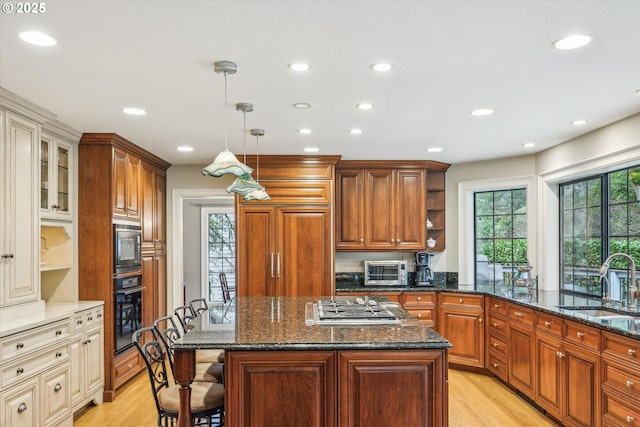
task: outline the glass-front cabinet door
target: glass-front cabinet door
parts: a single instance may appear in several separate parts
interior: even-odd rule
[[[40,156],[41,160],[40,183],[40,198],[41,216],[44,218],[57,219],[71,219],[72,193],[71,195],[72,184],[73,146],[60,138],[43,135],[41,139],[41,151]]]

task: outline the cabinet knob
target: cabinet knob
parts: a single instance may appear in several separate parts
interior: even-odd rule
[[[416,298],[418,299],[416,300],[421,301],[421,297],[420,296]]]
[[[565,354],[559,351],[556,352],[557,356],[557,357],[562,358],[564,358]]]
[[[59,383],[57,383],[54,387],[54,392],[59,392],[62,388],[61,384]]]
[[[87,320],[90,321],[94,320],[93,319],[93,317],[92,316],[88,316]]]
[[[549,327],[551,326],[551,322],[547,321],[545,321],[544,324],[544,326],[548,328]]]
[[[491,344],[496,348],[500,345],[499,344],[498,342],[495,342]]]
[[[459,303],[463,303],[464,302],[462,297],[461,299],[460,297],[459,302]]]
[[[500,327],[499,326],[499,323],[495,322],[494,322],[492,326],[496,328]]]
[[[27,406],[26,403],[22,403],[18,406],[17,411],[18,413],[22,413],[26,411],[27,410]]]
[[[584,337],[584,333],[580,332],[577,332],[576,334],[577,338],[583,339],[582,338]]]
[[[58,358],[62,357],[62,352],[58,351],[57,353],[56,351],[55,357]]]
[[[134,366],[130,363],[131,364],[127,364],[127,368],[130,369]]]
[[[17,367],[16,373],[19,375],[24,373],[24,368],[20,367],[18,369]]]
[[[496,303],[494,305],[495,310],[496,308],[497,310],[500,306],[500,304]]]
[[[62,331],[63,330],[59,329],[55,331],[55,335],[57,336],[62,335]]]
[[[482,323],[483,319],[481,318],[479,318],[478,321],[480,323]]]
[[[19,341],[16,345],[17,350],[18,349],[20,349],[24,348],[24,343],[20,342]]]
[[[495,363],[494,362],[492,366],[495,368],[498,368],[499,366],[499,364]]]
[[[422,317],[422,314],[420,313],[419,312],[417,316],[418,318]]]
[[[626,384],[626,386],[630,388],[633,387],[634,383],[633,381],[629,380],[627,380],[625,384]]]
[[[80,325],[84,322],[80,319],[77,320],[77,325]]]
[[[97,316],[98,319],[101,319],[102,317],[102,313],[98,313]]]
[[[364,242],[364,238],[362,238],[361,237],[360,242]]]
[[[634,417],[630,416],[627,416],[626,418],[626,422],[630,424],[634,421]]]
[[[627,353],[629,356],[634,356],[636,352],[634,349],[629,349],[628,348]]]

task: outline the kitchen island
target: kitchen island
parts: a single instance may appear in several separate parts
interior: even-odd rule
[[[225,349],[225,425],[229,427],[259,426],[304,427],[399,426],[446,426],[448,409],[447,380],[447,349],[452,346],[447,340],[414,319],[398,306],[383,298],[377,301],[398,318],[398,323],[385,325],[322,325],[304,320],[309,303],[317,302],[317,297],[247,297],[237,299],[229,311],[232,321],[222,322],[205,313],[196,320],[193,329],[175,344],[176,380],[182,387],[179,427],[190,427],[189,386],[194,377],[196,349]]]

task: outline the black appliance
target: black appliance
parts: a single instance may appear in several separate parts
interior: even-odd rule
[[[137,225],[117,223],[113,225],[114,231],[114,274],[119,275],[124,273],[137,272],[141,271],[142,257],[142,238],[141,227]]]
[[[132,337],[134,332],[138,329],[142,327],[142,293],[145,288],[142,285],[142,275],[131,275],[133,276],[119,277],[114,279],[114,307],[115,311],[114,318],[115,337],[114,342],[115,353],[117,354],[132,346]]]
[[[416,268],[415,266],[416,273],[415,286],[433,286],[434,283],[431,271],[430,264],[431,254],[424,252],[417,252],[416,255]]]

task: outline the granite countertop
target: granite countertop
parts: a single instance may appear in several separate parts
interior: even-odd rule
[[[389,287],[365,286],[354,284],[336,286],[336,292],[347,293],[382,292],[449,292],[472,293],[493,296],[530,308],[538,310],[584,324],[640,340],[640,310],[633,313],[622,310],[619,306],[601,307],[607,310],[612,309],[620,314],[632,314],[636,317],[632,319],[619,318],[615,319],[599,318],[581,313],[577,310],[559,307],[600,308],[602,303],[597,299],[591,299],[563,294],[558,291],[539,291],[537,301],[530,301],[520,298],[511,298],[490,287],[475,289],[474,285],[463,284],[455,285],[423,287],[408,286],[404,287],[395,286]]]
[[[291,350],[390,349],[394,350],[411,349],[442,349],[451,347],[450,343],[444,338],[412,317],[398,305],[390,302],[385,298],[372,298],[383,304],[401,320],[401,324],[384,326],[372,325],[361,326],[351,325],[309,325],[305,323],[305,307],[308,302],[316,302],[319,297],[237,297],[230,309],[232,321],[227,323],[215,323],[216,319],[212,314],[200,316],[194,322],[194,328],[174,345],[176,349],[195,349],[222,348],[228,350]],[[336,300],[352,298],[335,296]]]

